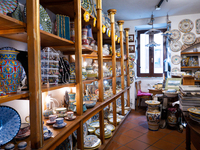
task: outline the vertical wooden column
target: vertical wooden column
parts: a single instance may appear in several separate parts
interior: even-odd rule
[[[129,38],[128,40],[129,30],[131,29],[128,28],[123,29],[125,30],[126,34],[126,48],[127,60],[126,64],[127,70],[127,87],[131,86],[130,85],[130,80],[129,65]],[[127,106],[130,107],[130,89],[128,89],[127,92]]]
[[[31,148],[33,149],[37,149],[43,146],[43,133],[42,112],[42,103],[41,82],[41,65],[40,44],[40,40],[39,15],[39,0],[28,0],[26,5],[27,9],[27,34],[28,36],[27,40],[28,48],[28,65],[29,71],[28,69],[29,77],[29,89],[30,97],[29,95],[30,105],[30,123],[32,124],[30,129],[31,131],[30,139],[31,141]]]
[[[81,6],[81,1],[79,0],[74,0],[74,10],[75,14],[74,18],[75,28],[75,67],[76,73],[76,103],[77,115],[82,115],[83,113],[83,91],[82,74],[82,23]],[[76,146],[80,149],[83,149],[84,147],[83,127],[83,123],[81,120],[80,125],[80,126],[77,130],[77,141],[78,145]]]
[[[120,46],[121,60],[121,85],[123,91],[124,89],[124,50],[123,35],[123,28],[124,20],[120,20],[117,22],[119,26],[120,38]],[[124,93],[122,93],[121,98],[122,115],[124,115]]]
[[[116,9],[110,9],[106,12],[108,12],[110,16],[111,26],[111,36],[112,52],[112,75],[113,73],[112,82],[113,93],[115,96],[116,92],[116,54],[115,47],[116,49],[115,40],[115,20],[114,16],[116,13]],[[117,124],[116,119],[116,98],[113,102],[113,123],[116,127]]]
[[[99,81],[98,79],[99,96],[99,102],[103,102],[104,101],[104,97],[103,82],[103,56],[102,47],[103,43],[102,40],[103,42],[102,27],[102,0],[97,0],[97,37],[98,53],[98,73],[99,71],[98,75]],[[100,138],[102,143],[106,142],[105,141],[104,134],[104,113],[103,109],[99,112],[100,128]]]

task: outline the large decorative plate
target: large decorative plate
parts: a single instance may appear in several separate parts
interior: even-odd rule
[[[194,113],[195,114],[200,115],[200,107],[191,107],[193,108],[189,108],[188,110],[190,113]]]
[[[84,137],[86,137],[88,133],[88,127],[86,123],[84,123],[83,126],[83,131],[84,129],[83,133]],[[76,129],[73,133],[74,136],[77,140],[77,131]]]
[[[17,134],[20,128],[21,124],[21,119],[17,111],[10,107],[6,106],[0,106],[0,146],[5,144],[11,141]]]
[[[20,21],[23,21],[23,16],[19,3],[16,9],[12,14],[12,17]]]
[[[172,67],[172,72],[180,72],[180,69],[178,67],[174,67],[173,69]]]
[[[100,144],[101,140],[95,135],[87,135],[84,139],[84,148],[92,148],[96,147]]]
[[[89,124],[90,126],[95,128],[99,128],[100,126],[99,120],[95,120],[97,121],[94,121]],[[107,120],[104,120],[104,124],[107,124]]]
[[[115,130],[115,126],[111,124],[107,124],[105,127],[110,130],[113,131]]]
[[[52,27],[51,20],[48,14],[44,8],[40,5],[40,29],[50,33],[52,33]],[[26,6],[24,6],[24,13],[26,19]]]
[[[200,19],[197,19],[196,22],[196,33],[199,34],[200,34]]]
[[[189,44],[187,45],[192,44],[194,43],[196,39],[196,35],[194,33],[191,32],[183,34],[182,40],[184,44]]]
[[[170,44],[170,48],[173,52],[177,52],[181,50],[182,45],[180,41],[172,41]]]
[[[1,0],[0,3],[0,13],[2,13],[6,15],[7,13],[11,13],[15,11],[18,5],[18,0]]]
[[[178,26],[180,31],[184,33],[186,33],[190,32],[193,28],[194,24],[193,23],[190,19],[185,19],[181,21]]]
[[[177,55],[173,55],[175,56],[172,56],[171,62],[175,65],[176,65],[180,64],[181,60],[181,57]]]
[[[170,31],[172,32],[171,33],[170,38],[173,40],[179,40],[181,36],[181,32],[179,30],[175,29]]]

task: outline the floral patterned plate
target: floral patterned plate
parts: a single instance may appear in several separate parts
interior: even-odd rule
[[[15,11],[18,5],[18,0],[1,0],[0,3],[0,13],[2,13],[6,15],[7,13],[11,13]]]
[[[101,140],[95,135],[87,135],[84,139],[84,148],[92,148],[96,147],[100,144]]]
[[[196,35],[194,33],[190,32],[189,33],[185,33],[182,38],[183,43],[186,44],[193,44],[194,43],[196,39]]]
[[[174,57],[173,55],[171,60],[174,65],[176,65],[180,64],[181,60],[181,57],[177,55],[174,55]]]
[[[180,41],[173,41],[170,43],[170,47],[173,52],[177,52],[181,50],[182,45]]]
[[[187,110],[191,113],[193,113],[199,115],[200,115],[200,107],[192,107]]]
[[[190,19],[185,19],[181,21],[178,26],[180,31],[184,33],[186,33],[190,32],[193,28],[194,24],[193,23]]]
[[[180,69],[178,67],[174,67],[173,69],[172,67],[172,72],[180,72]]]
[[[196,22],[196,33],[199,34],[200,34],[200,19],[197,19]]]
[[[170,38],[173,40],[179,40],[181,36],[181,32],[179,30],[175,29],[170,31],[172,32],[171,33]]]

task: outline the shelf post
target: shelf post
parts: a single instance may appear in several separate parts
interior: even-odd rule
[[[115,9],[110,9],[106,12],[108,12],[110,16],[111,26],[111,36],[112,52],[112,76],[113,74],[112,79],[112,83],[113,93],[115,96],[116,92],[116,54],[115,47],[116,49],[115,40],[115,20],[114,15],[115,15],[117,10]],[[117,124],[116,119],[116,98],[113,102],[113,123],[116,127]]]
[[[40,39],[40,30],[39,26],[40,22],[39,23],[40,18],[39,11],[39,0],[28,0],[26,5],[27,9],[27,31],[28,39],[27,37],[28,53],[28,60],[29,88],[29,99],[30,105],[29,103],[30,111],[30,119],[31,129],[30,127],[31,133],[30,137],[31,143],[31,149],[37,149],[42,147],[43,145],[43,131],[42,110],[42,103],[41,82],[41,68]]]
[[[75,33],[75,67],[76,73],[75,71],[76,77],[76,103],[77,115],[79,116],[83,114],[83,90],[82,73],[82,23],[81,6],[81,1],[79,0],[74,0],[74,13]],[[78,143],[77,147],[80,149],[84,149],[84,145],[83,128],[83,121],[80,122],[80,126],[77,130],[77,143]]]
[[[127,61],[126,65],[127,69],[127,87],[131,86],[130,85],[130,79],[129,64],[129,38],[128,40],[129,32],[130,28],[126,28],[124,29],[126,34],[125,33],[126,37],[126,47]],[[130,107],[130,89],[128,89],[127,92],[127,106]]]
[[[98,53],[98,73],[99,71],[98,76],[99,76],[98,79],[99,96],[99,102],[103,102],[104,101],[104,97],[103,82],[103,56],[102,47],[103,43],[102,40],[103,42],[102,25],[102,0],[97,0],[97,37]],[[102,144],[105,142],[104,133],[104,113],[103,109],[99,112],[100,128],[100,137]]]
[[[124,20],[121,20],[117,21],[117,22],[119,26],[120,38],[120,46],[121,60],[121,86],[123,91],[124,89],[124,48],[123,33],[123,28]],[[124,115],[124,91],[121,96],[121,103],[122,111],[122,115]]]

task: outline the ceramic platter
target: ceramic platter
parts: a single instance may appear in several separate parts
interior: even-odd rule
[[[181,35],[181,32],[179,30],[175,29],[173,30],[171,30],[171,34],[170,37],[171,39],[176,41],[180,39]]]
[[[200,19],[197,19],[196,22],[196,33],[199,34],[200,34]]]
[[[115,126],[111,124],[107,124],[105,127],[111,131],[114,131],[115,130]]]
[[[178,67],[174,67],[173,69],[172,67],[172,72],[180,72],[180,69]]]
[[[186,33],[190,32],[193,28],[194,24],[193,23],[190,19],[185,19],[181,21],[178,26],[180,31],[184,33]]]
[[[88,135],[84,137],[84,148],[96,148],[101,142],[101,140],[95,135]]]
[[[6,106],[0,106],[0,113],[1,111],[0,116],[0,146],[5,144],[12,140],[17,134],[20,128],[21,124],[21,120],[19,115],[17,111],[10,107]]]
[[[88,127],[86,123],[83,124],[83,128],[84,132],[83,130],[84,137],[86,137],[88,133]],[[74,136],[77,140],[77,131],[76,129],[73,133]]]
[[[188,111],[191,113],[195,114],[200,115],[200,107],[191,107],[193,108],[189,108]]]
[[[159,105],[161,103],[159,101],[149,100],[145,101],[146,104],[151,105]]]
[[[117,123],[121,122],[121,120],[118,116],[116,122],[117,120]],[[111,118],[110,117],[109,122],[113,124],[113,118]]]
[[[111,130],[107,129],[105,130],[104,131],[104,136],[107,137],[111,135],[112,134]],[[99,136],[100,136],[100,129],[97,129],[95,132],[96,135]]]
[[[94,121],[89,124],[90,126],[95,128],[99,128],[100,126],[99,120],[95,120],[97,121]],[[107,120],[104,120],[104,124],[107,124]]]
[[[44,8],[40,5],[40,29],[50,33],[52,33],[52,27],[51,20],[48,14]],[[24,14],[26,18],[26,7],[24,7]]]
[[[192,44],[194,43],[196,39],[196,35],[194,33],[190,32],[188,33],[183,34],[182,39],[182,40],[184,44],[189,44],[187,45]]]
[[[174,65],[176,65],[180,64],[181,60],[181,57],[177,55],[174,55],[174,57],[173,55],[171,60]]]
[[[0,13],[2,13],[6,15],[7,13],[11,13],[15,11],[18,5],[18,0],[4,0],[0,1]]]
[[[177,52],[181,50],[182,45],[180,41],[172,41],[170,44],[170,48],[173,52]]]

